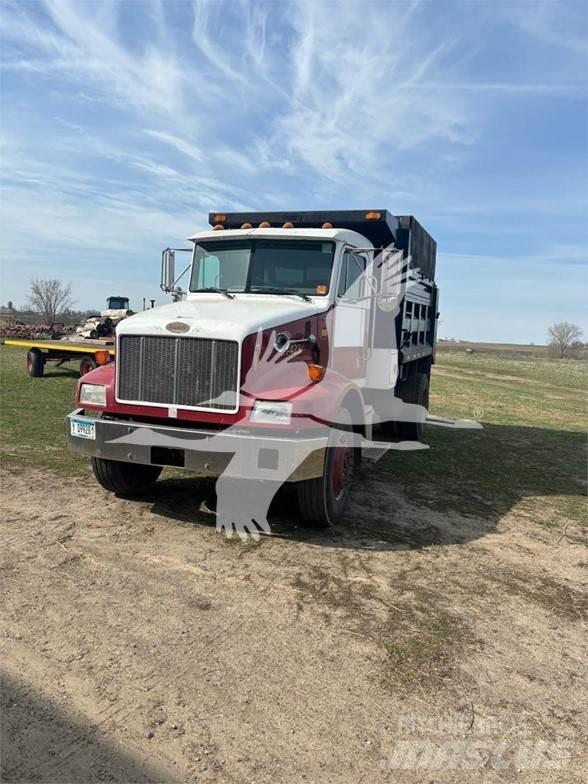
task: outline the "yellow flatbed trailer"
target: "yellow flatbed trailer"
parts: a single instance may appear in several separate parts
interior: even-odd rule
[[[81,340],[77,341],[63,340],[39,340],[5,339],[4,344],[13,347],[28,349],[26,364],[29,375],[36,377],[43,376],[46,362],[56,362],[58,366],[70,361],[79,360],[80,375],[84,375],[99,365],[106,364],[114,359],[115,351],[114,340]]]

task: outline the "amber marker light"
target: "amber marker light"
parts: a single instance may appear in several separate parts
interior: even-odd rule
[[[221,224],[217,224],[213,226],[213,231],[215,231],[224,230],[224,226]]]
[[[271,226],[271,224],[267,221],[263,221],[259,223],[259,228],[270,228]]]
[[[381,219],[381,213],[377,211],[367,211],[364,216],[366,220],[377,220]]]
[[[317,295],[322,296],[326,294],[327,294],[327,286],[323,284],[318,284],[316,287],[316,291]]]
[[[108,351],[103,350],[95,351],[95,359],[98,365],[103,365],[107,364],[110,360],[110,356]]]
[[[254,226],[250,223],[246,222],[241,225],[241,229],[252,229],[253,227]]]
[[[294,228],[294,224],[293,223],[288,221],[289,222],[285,222],[282,226],[283,229],[292,229]]]
[[[212,223],[214,224],[221,223],[225,223],[226,221],[226,215],[222,214],[216,214],[213,216]]]
[[[333,224],[330,222],[327,222],[323,223],[321,228],[324,229],[331,229],[333,228]]]
[[[317,383],[321,381],[325,374],[325,370],[323,366],[315,364],[308,364],[308,371],[309,377],[312,383]]]

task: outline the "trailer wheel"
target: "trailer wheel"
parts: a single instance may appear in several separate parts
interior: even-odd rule
[[[411,377],[402,391],[401,396],[405,403],[415,404],[428,410],[429,400],[429,378],[427,373],[416,372]],[[397,435],[400,439],[405,440],[422,441],[424,433],[424,421],[406,421],[396,423],[396,429]]]
[[[100,458],[92,457],[91,462],[94,475],[99,484],[105,489],[118,495],[132,498],[142,496],[151,489],[162,471],[162,467],[130,463]]]
[[[91,371],[97,367],[97,364],[93,356],[87,355],[83,356],[80,362],[79,370],[80,376],[83,376]]]
[[[42,377],[44,373],[45,360],[40,350],[36,349],[30,349],[27,354],[27,371],[31,377]]]
[[[341,408],[338,416],[339,424],[337,428],[332,430],[329,437],[329,444],[326,450],[323,476],[299,482],[297,486],[299,511],[303,520],[325,527],[337,522],[343,516],[350,492],[355,467],[358,461],[358,448],[353,446],[353,434],[351,413],[345,408]]]

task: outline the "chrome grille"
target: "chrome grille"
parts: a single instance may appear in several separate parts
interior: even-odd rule
[[[238,406],[238,343],[231,341],[181,337],[120,335],[117,362],[118,379],[117,398],[122,401],[152,403],[229,411],[234,411]]]

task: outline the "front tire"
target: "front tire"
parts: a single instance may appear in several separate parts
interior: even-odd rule
[[[339,521],[343,516],[347,504],[357,460],[358,448],[353,445],[354,437],[351,414],[347,409],[342,408],[338,415],[339,425],[331,430],[326,451],[323,476],[299,482],[297,487],[299,511],[303,520],[322,527],[327,527]]]
[[[90,372],[96,368],[97,364],[93,356],[86,355],[81,358],[79,369],[80,377]]]
[[[92,457],[91,462],[94,475],[99,484],[105,489],[118,495],[129,497],[138,497],[145,494],[152,488],[162,471],[162,467],[124,462],[100,458]]]

